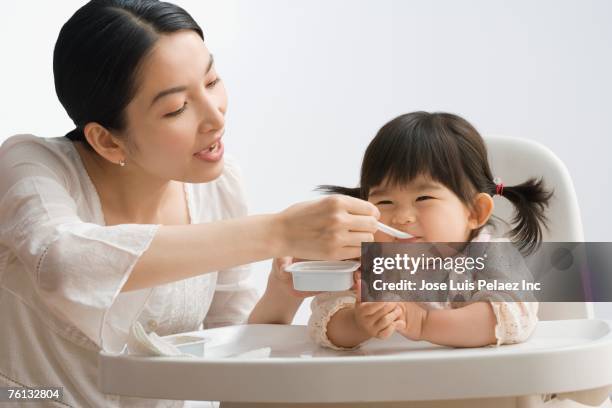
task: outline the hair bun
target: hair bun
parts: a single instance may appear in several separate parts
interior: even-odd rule
[[[66,135],[64,136],[73,141],[84,141],[85,139],[83,129],[79,128],[81,127],[76,127],[76,128],[69,132],[65,134]]]

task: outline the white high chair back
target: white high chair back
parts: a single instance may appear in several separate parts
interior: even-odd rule
[[[524,139],[499,136],[485,137],[489,160],[494,177],[500,177],[504,185],[510,186],[519,184],[533,177],[544,179],[545,187],[554,189],[554,193],[547,211],[548,222],[548,230],[544,230],[543,241],[560,242],[584,242],[584,237],[582,223],[576,195],[571,178],[567,169],[561,160],[547,148],[536,142]],[[593,308],[592,303],[584,302],[547,302],[540,304],[538,316],[542,320],[555,320],[589,318],[593,318]],[[514,208],[510,202],[502,197],[494,196],[495,207],[494,214],[509,223],[511,221]],[[498,233],[505,233],[508,229],[498,225]]]

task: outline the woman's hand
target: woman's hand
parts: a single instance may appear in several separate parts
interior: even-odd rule
[[[360,256],[362,242],[372,242],[374,233],[377,229],[376,221],[381,216],[378,210],[372,203],[348,196],[334,195],[313,201],[296,204],[277,214],[276,218],[279,247],[278,251],[280,256],[290,255],[298,258],[309,259],[339,260],[353,258]]]
[[[294,317],[304,298],[318,294],[320,292],[302,292],[294,289],[292,275],[284,269],[293,262],[293,258],[289,257],[275,258],[272,263],[272,267],[269,275],[266,289],[251,313],[248,320],[250,324],[257,323],[262,324],[291,324]]]
[[[401,315],[400,319],[405,322],[405,327],[397,329],[399,333],[408,338],[416,341],[423,340],[423,334],[425,325],[427,320],[428,312],[416,303],[414,302],[396,302],[397,306],[401,311]]]

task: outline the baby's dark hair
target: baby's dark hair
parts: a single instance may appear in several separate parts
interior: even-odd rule
[[[402,115],[390,121],[382,127],[367,148],[363,159],[359,187],[353,188],[329,185],[321,185],[317,189],[322,192],[343,194],[367,200],[371,189],[384,183],[392,186],[405,185],[419,175],[425,175],[449,188],[466,205],[471,206],[475,194],[482,192],[495,196],[497,187],[488,162],[486,146],[478,131],[466,120],[456,115],[448,113],[432,113],[419,111]],[[526,255],[538,247],[542,239],[542,227],[547,227],[547,219],[544,212],[553,193],[544,188],[542,179],[532,178],[518,185],[503,187],[503,196],[515,206],[510,237]],[[491,219],[486,223],[491,225]]]

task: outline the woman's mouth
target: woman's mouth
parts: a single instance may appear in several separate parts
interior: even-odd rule
[[[197,158],[209,162],[215,162],[219,161],[222,157],[224,152],[224,146],[220,138],[214,143],[208,147],[193,155]]]

